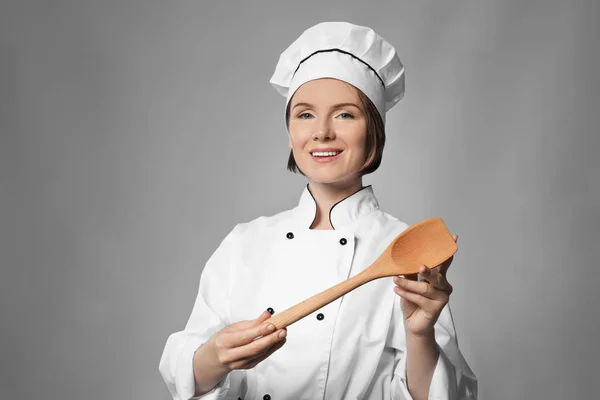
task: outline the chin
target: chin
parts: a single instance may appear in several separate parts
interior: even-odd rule
[[[313,170],[307,173],[308,179],[316,183],[323,184],[338,184],[351,181],[356,179],[357,174],[342,174],[333,172],[331,173],[325,173],[321,171],[315,173]]]
[[[347,181],[349,183],[361,178],[359,173],[361,165],[349,165],[346,163],[340,163],[337,165],[331,165],[324,164],[320,165],[312,160],[312,155],[310,160],[301,160],[306,162],[297,163],[298,167],[303,171],[308,179],[316,183],[323,184],[343,184]]]

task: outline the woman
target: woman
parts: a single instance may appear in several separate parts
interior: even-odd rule
[[[271,82],[286,99],[286,122],[291,150],[287,168],[309,179],[296,208],[236,225],[207,262],[200,279],[198,295],[185,329],[169,336],[158,367],[174,399],[428,399],[476,399],[477,381],[459,350],[448,302],[452,287],[444,275],[452,259],[437,268],[420,267],[422,280],[394,278],[371,281],[280,331],[264,322],[271,316],[362,271],[371,264],[407,225],[380,209],[371,185],[364,187],[361,177],[379,168],[385,140],[385,114],[404,94],[404,69],[393,47],[369,28],[343,22],[325,22],[306,30],[281,56]]]

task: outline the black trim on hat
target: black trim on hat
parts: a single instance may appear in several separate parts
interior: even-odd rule
[[[301,64],[309,58],[316,54],[326,52],[331,52],[336,51],[349,55],[354,58],[361,62],[365,65],[371,70],[372,70],[380,81],[384,88],[385,88],[385,84],[384,82],[377,72],[367,63],[361,59],[357,57],[351,53],[340,49],[334,48],[332,49],[319,50],[314,52],[299,62],[298,66],[297,67],[292,76],[293,79],[293,77],[298,70]]]

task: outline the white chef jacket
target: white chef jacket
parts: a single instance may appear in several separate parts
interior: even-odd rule
[[[262,216],[249,222],[237,224],[227,235],[207,262],[201,274],[198,293],[189,319],[184,329],[168,336],[159,364],[159,370],[174,400],[194,399],[215,400],[230,399],[261,400],[309,400],[322,399],[335,400],[358,399],[380,400],[412,399],[407,387],[406,368],[406,340],[399,297],[393,290],[394,284],[391,277],[381,278],[365,284],[289,326],[286,344],[252,369],[232,371],[210,392],[194,398],[193,352],[213,334],[227,325],[243,320],[255,319],[265,310],[276,314],[362,271],[373,263],[394,238],[409,226],[380,209],[371,184],[333,205],[329,217],[334,230],[310,230],[316,215],[316,202],[306,185],[296,207],[268,217]],[[449,305],[445,306],[435,326],[435,339],[440,351],[430,387],[429,399],[477,399],[477,379],[459,350]]]

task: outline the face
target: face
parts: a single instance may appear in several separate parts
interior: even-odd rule
[[[299,169],[311,180],[318,183],[339,184],[349,184],[360,179],[360,171],[366,159],[366,115],[355,88],[346,82],[330,78],[325,78],[305,82],[294,94],[291,101],[289,126],[290,136],[289,144]],[[330,152],[336,152],[333,157]]]

